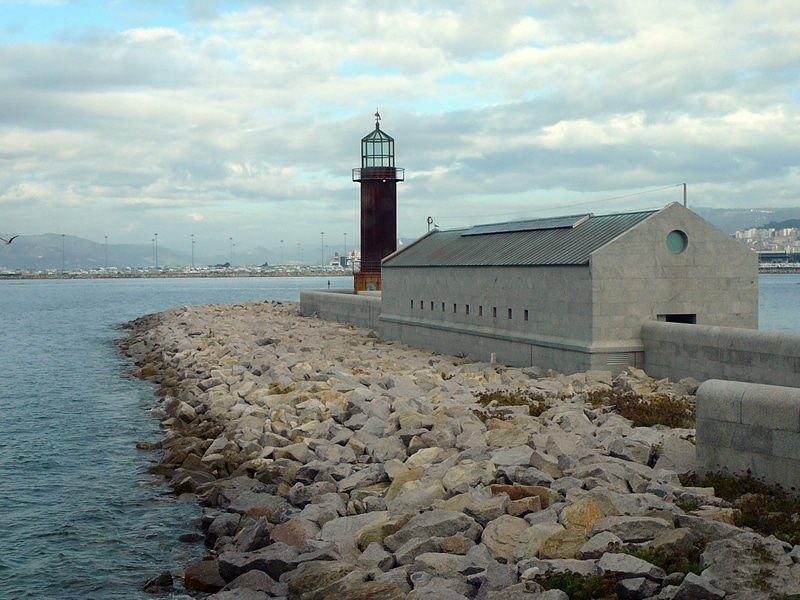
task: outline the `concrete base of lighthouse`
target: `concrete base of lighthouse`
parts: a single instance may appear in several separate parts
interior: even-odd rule
[[[356,293],[364,291],[381,291],[381,271],[365,272],[354,272],[354,288]]]

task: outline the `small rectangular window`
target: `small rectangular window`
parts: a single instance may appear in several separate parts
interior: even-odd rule
[[[412,298],[410,301],[410,306],[413,310],[414,306],[414,301]]]
[[[441,309],[443,313],[445,310],[445,302],[442,302],[441,305]]]
[[[433,311],[434,309],[434,301],[431,301],[430,304],[430,310]]]
[[[455,302],[453,305],[453,313],[457,313],[457,305]]]
[[[470,307],[468,303],[466,306],[465,304],[465,314],[468,315],[470,314]]]
[[[478,314],[478,316],[483,316],[483,306],[481,305],[479,305]]]
[[[529,313],[528,309],[525,309],[524,312],[524,321],[526,321],[526,323],[529,319]]]
[[[512,319],[512,308],[508,308],[508,319]]]
[[[693,324],[697,324],[697,318],[696,314],[660,314],[657,316],[657,320],[660,321],[676,323]]]
[[[492,310],[492,316],[493,318],[497,318],[497,307],[493,307]]]

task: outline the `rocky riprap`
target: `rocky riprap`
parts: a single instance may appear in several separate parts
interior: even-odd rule
[[[184,569],[185,588],[214,599],[367,600],[555,600],[569,598],[563,591],[542,587],[555,576],[611,578],[618,599],[784,598],[800,593],[800,548],[733,526],[733,508],[709,489],[683,488],[677,475],[695,469],[693,430],[635,426],[606,407],[594,408],[586,399],[592,390],[633,389],[645,398],[652,393],[691,397],[698,383],[656,381],[633,368],[613,379],[608,371],[568,375],[468,361],[381,340],[371,331],[301,316],[295,303],[265,302],[180,308],[130,322],[131,335],[119,344],[138,366],[132,373],[158,385],[166,437],[158,446],[164,454],[153,472],[165,477],[176,494],[195,494],[204,510],[203,528],[208,557]],[[532,417],[527,406],[481,406],[475,397],[496,390],[524,390],[544,399],[546,411]],[[649,549],[675,556],[698,554],[703,573],[669,573],[630,552]]]

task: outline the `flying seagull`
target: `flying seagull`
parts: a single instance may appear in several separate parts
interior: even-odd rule
[[[10,245],[17,237],[20,237],[18,235],[14,235],[8,239],[2,238],[0,236],[0,240],[6,244],[6,245]]]

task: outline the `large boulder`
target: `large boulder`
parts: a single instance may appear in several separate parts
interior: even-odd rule
[[[337,598],[345,586],[344,579],[356,568],[352,564],[340,561],[309,561],[301,564],[295,569],[287,574],[282,580],[288,584],[289,595],[292,600],[324,600],[330,596]],[[366,578],[366,571],[363,576]]]
[[[463,534],[474,540],[480,535],[481,526],[463,512],[435,509],[420,514],[412,518],[399,530],[394,534],[386,537],[384,543],[388,550],[395,551],[412,538],[428,538],[437,537],[442,538],[458,534]]]
[[[227,583],[220,574],[219,563],[217,560],[203,560],[191,564],[184,570],[184,585],[188,590],[196,592],[216,592],[221,590]]]

